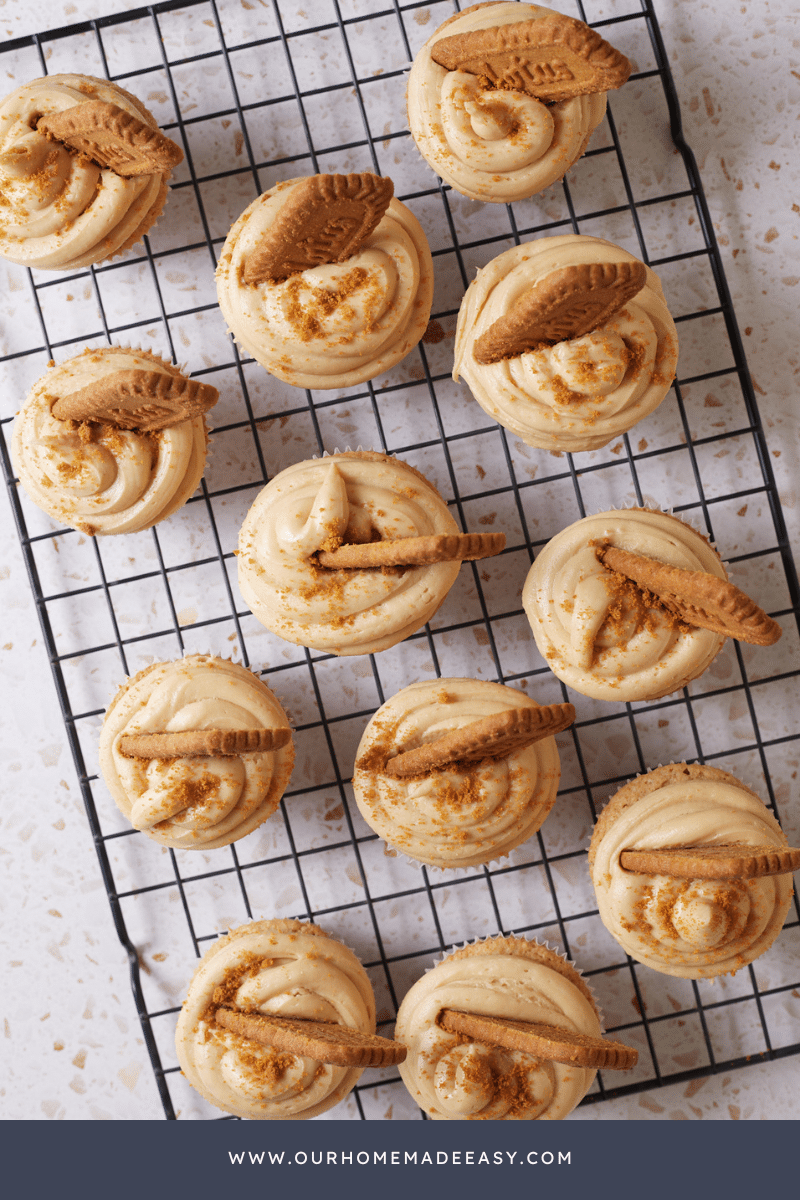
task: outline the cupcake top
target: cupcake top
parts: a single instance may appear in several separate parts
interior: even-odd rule
[[[57,404],[86,390],[102,390],[122,372],[143,372],[164,390],[183,389],[189,383],[178,368],[145,350],[119,347],[92,349],[49,369],[31,391],[15,420],[12,443],[12,458],[22,486],[34,502],[56,520],[91,535],[139,532],[166,518],[183,505],[196,488],[204,471],[207,443],[206,423],[202,413],[156,431],[118,427],[110,415],[85,419],[60,419],[52,414]],[[217,391],[202,385],[212,404]]]
[[[398,1068],[410,1093],[425,1111],[438,1120],[559,1120],[567,1116],[587,1092],[597,1072],[593,1069],[540,1060],[524,1052],[505,1050],[464,1038],[441,1028],[437,1021],[443,1008],[555,1027],[596,1038],[602,1034],[597,1007],[579,972],[548,948],[519,937],[495,937],[454,951],[413,985],[400,1006],[395,1031],[396,1039],[408,1046],[408,1057]]]
[[[0,192],[3,202],[0,226],[0,255],[28,267],[72,270],[108,259],[131,246],[148,230],[163,209],[171,168],[125,178],[111,167],[101,168],[91,158],[37,129],[37,121],[90,102],[111,104],[149,129],[159,131],[154,117],[136,98],[113,83],[85,75],[69,74],[48,76],[20,87],[0,102]],[[171,142],[174,162],[183,155]]]
[[[746,879],[691,879],[641,873],[623,869],[619,857],[624,850],[651,850],[660,848],[725,845],[784,848],[788,843],[779,825],[758,796],[729,773],[702,765],[680,763],[661,767],[631,781],[618,791],[600,815],[590,844],[589,865],[602,921],[626,952],[642,964],[667,975],[698,979],[733,973],[762,954],[774,942],[786,918],[792,895],[791,873]]]
[[[134,826],[156,842],[176,848],[206,850],[229,844],[254,830],[275,811],[291,776],[294,754],[287,717],[280,703],[266,685],[242,665],[205,655],[190,655],[178,661],[152,664],[124,683],[108,708],[100,737],[99,754],[102,775],[119,809]],[[285,731],[276,750],[237,750],[237,745],[249,744],[244,736],[226,746],[223,738],[217,739],[223,754],[213,744],[182,747],[178,737],[166,742],[159,758],[146,747],[147,758],[137,755],[124,741],[140,734],[175,734],[209,730],[242,732],[261,730]]]
[[[455,761],[409,778],[394,777],[383,770],[388,757],[430,742],[479,719],[513,709],[538,708],[535,702],[520,691],[487,681],[448,678],[411,684],[381,706],[369,722],[359,743],[353,780],[354,795],[363,818],[390,846],[425,865],[443,867],[468,867],[502,857],[537,832],[555,802],[560,774],[559,756],[554,737],[547,737],[500,756]]]
[[[325,228],[314,232],[320,248],[316,265],[295,264],[289,275],[253,280],[251,261],[278,225],[302,242],[307,233],[302,222],[310,220],[314,198],[322,213],[336,200],[337,180],[362,180],[348,189],[379,192],[386,181],[367,173],[360,176],[320,176],[282,181],[250,204],[233,226],[222,250],[217,271],[217,292],[222,313],[237,342],[272,374],[295,386],[314,389],[346,388],[378,376],[399,362],[418,343],[427,326],[433,293],[433,267],[428,244],[420,224],[406,206],[392,198],[376,226],[344,261],[331,261],[323,251],[350,219],[346,214],[329,235]],[[302,223],[296,228],[288,217],[296,207]]]
[[[607,570],[597,557],[597,549],[608,544],[691,571],[704,571],[723,580],[727,578],[723,565],[707,539],[676,517],[647,508],[606,512],[577,521],[552,538],[538,554],[523,587],[522,601],[539,650],[557,677],[582,694],[599,699],[623,701],[655,699],[667,695],[703,673],[724,644],[724,635],[682,623],[663,607],[649,606],[636,587]]]
[[[261,1120],[309,1119],[323,1113],[345,1098],[362,1074],[360,1069],[338,1067],[260,1045],[214,1022],[214,1013],[221,1005],[248,1012],[334,1023],[372,1034],[375,1029],[375,1003],[369,978],[351,950],[317,926],[295,920],[262,920],[240,927],[215,942],[204,955],[190,983],[176,1029],[176,1047],[180,1066],[187,1079],[211,1104],[240,1117]]]
[[[462,300],[457,326],[453,378],[465,380],[482,409],[528,444],[543,449],[579,451],[597,449],[630,428],[654,410],[665,397],[673,381],[678,353],[677,335],[657,275],[627,251],[603,239],[571,234],[537,239],[509,249],[480,270]],[[489,362],[476,358],[476,342],[514,309],[521,297],[555,273],[571,269],[575,277],[586,264],[639,264],[645,279],[640,291],[594,330]]]
[[[438,608],[457,577],[460,561],[387,569],[323,569],[314,556],[321,550],[344,541],[359,543],[458,532],[457,526],[438,492],[420,473],[402,461],[378,452],[346,452],[294,464],[275,477],[258,495],[243,523],[239,543],[239,584],[245,601],[262,624],[288,641],[342,655],[367,654],[390,647],[420,628]]]
[[[565,18],[553,10],[537,5],[501,2],[477,4],[446,20],[420,49],[412,65],[407,88],[407,107],[410,130],[421,154],[440,177],[463,194],[477,200],[506,203],[530,197],[560,179],[585,150],[587,141],[606,113],[606,93],[602,91],[553,101],[537,98],[516,81],[504,81],[493,87],[483,70],[450,69],[434,59],[438,43],[454,36],[557,18],[573,33],[599,40],[583,23]],[[627,61],[608,47],[615,60]]]

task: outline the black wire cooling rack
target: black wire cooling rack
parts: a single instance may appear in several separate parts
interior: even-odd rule
[[[405,128],[405,69],[419,46],[453,9],[452,4],[318,0],[241,6],[224,0],[168,1],[6,43],[0,58],[17,84],[45,73],[80,71],[108,77],[139,94],[186,152],[164,215],[139,254],[70,275],[12,270],[19,301],[2,367],[8,408],[1,431],[48,360],[68,358],[87,345],[140,343],[180,361],[221,388],[210,462],[200,491],[181,512],[145,534],[95,540],[55,526],[18,491],[3,439],[2,454],[15,516],[116,929],[128,954],[135,1001],[166,1116],[218,1116],[192,1093],[177,1068],[172,1041],[176,1013],[197,954],[230,925],[270,915],[311,917],[355,947],[375,984],[381,1029],[390,1028],[399,999],[433,959],[458,941],[514,930],[559,944],[585,970],[605,1012],[607,1028],[641,1050],[638,1068],[628,1076],[599,1077],[585,1103],[800,1051],[798,905],[773,950],[732,979],[700,984],[657,975],[625,958],[599,922],[583,859],[597,808],[629,777],[665,761],[693,759],[729,768],[785,812],[799,735],[789,722],[796,688],[798,585],[760,419],[696,163],[682,136],[678,102],[651,0],[578,0],[573,13],[594,24],[635,62],[634,74],[568,179],[532,200],[508,206],[474,204],[442,185],[422,163]],[[729,644],[706,675],[681,694],[652,704],[602,704],[571,694],[579,719],[559,740],[563,767],[560,801],[538,836],[498,865],[442,875],[387,856],[350,801],[349,774],[360,732],[379,703],[419,675],[473,674],[529,689],[544,703],[569,697],[535,652],[518,598],[536,549],[567,522],[614,505],[654,503],[694,520],[716,540],[735,581],[747,587],[785,628],[775,652]],[[562,231],[603,235],[632,249],[660,273],[681,337],[680,377],[659,411],[608,449],[575,456],[531,451],[493,423],[449,380],[455,314],[473,270],[519,240]],[[288,645],[264,632],[239,601],[230,573],[240,518],[268,478],[292,462],[349,442],[399,453],[435,481],[466,528],[495,524],[509,535],[501,557],[466,568],[432,626],[378,658],[339,660]],[[271,380],[227,338],[213,295],[213,267],[231,221],[276,179],[326,170],[388,173],[432,241],[437,281],[431,336],[386,379],[341,393],[306,393]],[[278,691],[295,719],[298,767],[278,814],[243,842],[211,853],[167,852],[123,825],[96,771],[97,730],[106,703],[121,679],[151,661],[209,649],[252,665]],[[333,1117],[419,1117],[395,1071],[370,1071]]]

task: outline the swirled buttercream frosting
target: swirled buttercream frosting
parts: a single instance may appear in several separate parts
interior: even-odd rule
[[[597,558],[596,548],[606,543],[689,571],[703,571],[726,580],[726,571],[707,539],[676,517],[655,510],[635,509],[606,512],[579,520],[556,535],[541,550],[528,574],[521,598],[539,650],[556,676],[570,687],[592,698],[621,701],[650,700],[665,696],[702,674],[723,646],[725,638],[709,630],[686,626],[629,582],[605,569]]]
[[[526,1052],[505,1050],[443,1030],[437,1020],[443,1009],[547,1025],[597,1038],[602,1032],[596,1005],[579,972],[548,948],[526,939],[496,937],[454,951],[416,982],[404,998],[398,1014],[394,1038],[408,1047],[407,1059],[398,1067],[406,1087],[422,1109],[436,1120],[560,1120],[567,1116],[585,1095],[595,1078],[596,1070],[541,1060]]]
[[[442,867],[473,866],[505,856],[538,830],[555,802],[560,774],[560,763],[554,737],[545,738],[502,756],[471,762],[462,761],[433,769],[423,777],[395,778],[380,770],[384,762],[394,754],[421,746],[476,720],[513,708],[537,707],[534,701],[518,690],[487,681],[449,678],[415,683],[403,689],[376,712],[364,731],[357,753],[353,784],[356,801],[364,819],[390,846],[427,865]]]
[[[419,342],[428,324],[433,293],[433,266],[428,244],[420,224],[407,207],[393,198],[378,225],[351,257],[340,263],[324,263],[296,273],[283,280],[246,283],[244,279],[248,255],[257,248],[301,179],[283,181],[252,202],[231,229],[220,256],[216,277],[219,304],[229,328],[239,345],[275,376],[295,386],[314,389],[346,388],[374,378],[402,360]]]
[[[199,755],[164,759],[131,757],[121,752],[120,741],[128,735],[151,733],[175,733],[192,730],[288,729],[288,719],[276,697],[262,681],[239,664],[205,655],[191,655],[181,660],[150,665],[124,683],[106,712],[100,739],[99,754],[102,775],[119,809],[135,828],[163,845],[181,849],[209,850],[234,842],[257,828],[274,812],[288,784],[294,761],[292,741],[274,751],[260,751],[230,755]]]
[[[507,203],[533,196],[558,181],[583,153],[591,135],[606,113],[606,93],[592,94],[547,104],[524,92],[490,87],[486,79],[461,70],[449,71],[432,59],[431,48],[442,38],[553,15],[554,10],[536,5],[501,2],[472,6],[446,21],[420,49],[411,68],[407,90],[407,106],[410,129],[418,149],[436,174],[461,193],[476,200]]]
[[[344,542],[353,543],[459,532],[457,526],[438,492],[420,473],[402,461],[377,452],[346,452],[296,464],[277,475],[259,494],[246,517],[240,533],[238,557],[239,585],[247,606],[264,626],[288,641],[342,655],[368,654],[391,647],[423,626],[437,610],[455,581],[461,563],[455,561],[388,569],[336,569],[319,567],[313,555]]]
[[[177,511],[193,493],[202,478],[207,450],[207,429],[202,415],[152,433],[122,429],[107,424],[58,420],[51,411],[58,400],[96,384],[117,372],[131,370],[153,372],[180,378],[179,369],[145,350],[112,347],[87,351],[47,371],[30,392],[15,420],[11,450],[15,468],[25,491],[35,503],[57,521],[92,535],[138,532],[149,528]]]
[[[235,1007],[243,1012],[334,1023],[367,1033],[375,1033],[375,1003],[369,978],[353,952],[317,926],[295,920],[261,920],[238,928],[214,943],[204,955],[190,983],[176,1029],[176,1047],[181,1069],[194,1088],[210,1103],[239,1117],[260,1120],[310,1119],[328,1110],[347,1096],[362,1074],[361,1069],[333,1066],[256,1043],[215,1023],[214,1014],[219,1006]]]
[[[792,876],[788,874],[737,880],[689,879],[636,873],[621,868],[621,851],[731,844],[781,848],[788,844],[783,832],[760,798],[732,775],[718,769],[680,763],[659,768],[630,782],[617,792],[599,817],[588,855],[601,921],[629,955],[657,972],[685,978],[703,979],[735,972],[769,949],[781,930],[792,900]]]
[[[476,400],[487,413],[529,445],[543,449],[578,451],[598,449],[651,413],[664,399],[673,381],[678,353],[677,335],[657,275],[647,267],[647,280],[640,292],[594,332],[490,363],[480,363],[473,354],[475,343],[497,321],[506,316],[521,296],[556,270],[583,264],[637,262],[637,258],[609,241],[582,235],[561,235],[524,243],[504,252],[479,271],[462,300],[457,326],[453,378],[465,380]]]
[[[86,101],[108,101],[157,130],[157,121],[138,99],[114,83],[84,75],[64,74],[37,79],[13,92],[0,103],[0,255],[28,267],[73,270],[106,260],[129,248],[147,232],[164,208],[170,171],[159,171],[126,179],[36,130],[38,118],[67,110]]]

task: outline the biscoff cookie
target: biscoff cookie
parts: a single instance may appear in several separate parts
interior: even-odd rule
[[[314,1059],[320,1063],[343,1067],[382,1067],[396,1064],[406,1057],[406,1048],[389,1039],[331,1022],[314,1021],[306,1018],[287,1018],[259,1013],[247,1013],[224,1007],[216,1009],[214,1017],[217,1024],[242,1037],[283,1052]]]
[[[3,220],[0,232],[0,255],[27,267],[70,271],[108,260],[128,249],[144,236],[160,215],[167,197],[170,173],[183,152],[160,132],[155,118],[137,98],[114,83],[81,74],[58,74],[35,80],[17,89],[0,103],[0,195],[3,201]],[[90,127],[77,140],[69,140],[80,124]],[[130,168],[143,170],[141,174],[122,174]]]
[[[729,773],[699,764],[680,763],[663,766],[635,779],[619,790],[600,815],[589,847],[589,865],[602,921],[627,954],[654,970],[672,976],[700,979],[732,974],[764,953],[779,935],[792,901],[791,871],[796,853],[787,854],[787,841],[777,821],[756,794]],[[650,874],[626,868],[621,861],[626,851],[655,851],[675,847],[699,850],[732,845],[751,848],[759,858],[768,846],[781,873],[750,876],[746,867],[739,878],[669,875],[669,863],[660,857],[658,873]]]
[[[594,1068],[545,1059],[537,1052],[504,1048],[495,1042],[476,1041],[441,1027],[441,1012],[450,1010],[507,1021],[552,1027],[556,1038],[559,1031],[600,1039],[602,1032],[598,1008],[580,973],[551,949],[520,937],[495,937],[453,951],[415,983],[400,1004],[394,1036],[408,1047],[407,1059],[398,1066],[405,1085],[420,1107],[435,1120],[559,1120],[567,1116],[589,1090],[597,1072]]]
[[[178,368],[146,350],[114,346],[90,350],[50,368],[35,385],[21,407],[14,424],[11,453],[21,485],[34,503],[57,521],[92,536],[140,532],[169,517],[186,502],[198,486],[205,466],[208,438],[205,413],[218,399],[217,389],[186,378]]]
[[[280,473],[258,494],[241,527],[238,552],[239,585],[247,606],[264,626],[288,641],[341,655],[371,654],[394,646],[426,623],[438,609],[458,576],[461,558],[415,564],[413,560],[389,567],[369,564],[371,547],[462,536],[442,497],[423,475],[399,459],[374,451],[347,451],[295,464]],[[340,562],[337,552],[323,558],[321,552],[336,551],[342,542],[363,566],[322,566],[325,561]]]
[[[465,1035],[471,1040],[508,1050],[520,1051],[542,1060],[597,1069],[629,1070],[637,1063],[639,1054],[636,1050],[621,1043],[551,1026],[463,1012],[445,1008],[439,1016],[439,1026],[449,1032]]]
[[[707,539],[679,518],[656,510],[635,508],[605,512],[577,521],[552,538],[539,552],[528,574],[521,597],[538,649],[556,676],[576,691],[597,699],[621,701],[654,700],[678,690],[704,672],[725,643],[723,635],[684,623],[654,597],[638,588],[636,584],[606,569],[597,554],[610,545],[687,570],[702,572],[724,582],[727,578],[724,566]]]
[[[231,228],[219,258],[216,276],[220,309],[237,343],[273,375],[297,387],[315,389],[345,388],[375,378],[398,364],[420,341],[428,324],[433,293],[433,265],[425,233],[411,211],[392,196],[392,181],[364,172],[350,176],[324,175],[282,181],[251,203]]]
[[[674,378],[678,352],[677,334],[657,274],[623,248],[599,238],[570,234],[527,241],[504,252],[480,269],[462,299],[457,323],[453,378],[464,381],[484,411],[532,447],[574,452],[598,449],[650,414],[666,398]]]
[[[392,566],[418,566],[444,562],[469,561],[492,556],[504,550],[506,538],[503,533],[480,533],[473,534],[432,535],[397,539],[392,541],[361,543],[340,546],[334,550],[320,550],[316,557],[320,566],[339,569],[344,568],[353,569]]]
[[[447,678],[414,683],[399,692],[374,713],[363,734],[357,751],[353,779],[354,797],[364,820],[393,849],[415,861],[440,868],[469,867],[499,859],[536,833],[555,804],[560,772],[559,754],[552,734],[575,718],[571,704],[543,709],[521,691],[487,681]],[[395,759],[401,764],[397,773],[391,769]]]
[[[175,849],[206,850],[230,844],[256,829],[275,811],[292,775],[294,752],[288,720],[277,698],[259,678],[239,664],[207,655],[189,655],[180,661],[151,664],[121,686],[106,712],[100,737],[99,754],[101,773],[120,811],[134,826],[155,841]]]
[[[370,980],[352,950],[315,925],[297,920],[260,920],[235,929],[212,944],[202,958],[189,985],[176,1028],[176,1049],[181,1069],[192,1086],[211,1104],[238,1117],[260,1120],[301,1120],[316,1117],[344,1099],[359,1080],[363,1068],[320,1061],[305,1052],[312,1048],[294,1031],[287,1050],[253,1040],[234,1017],[229,1028],[216,1018],[222,1008],[247,1017],[290,1018],[284,1024],[323,1023],[342,1030],[342,1045],[349,1031],[373,1036],[375,1029],[375,1003]]]
[[[407,107],[410,130],[421,155],[443,180],[470,198],[503,204],[533,196],[560,179],[586,149],[590,136],[606,114],[606,87],[619,87],[631,65],[587,26],[539,5],[500,2],[473,5],[445,21],[417,53],[408,79]]]

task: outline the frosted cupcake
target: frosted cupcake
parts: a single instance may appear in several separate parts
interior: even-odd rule
[[[259,494],[246,517],[240,533],[238,556],[239,586],[249,609],[266,628],[291,642],[341,655],[367,654],[386,649],[412,634],[433,616],[455,581],[462,559],[497,553],[506,542],[502,534],[462,535],[437,490],[415,469],[398,459],[376,452],[345,452],[295,464],[277,475]],[[425,547],[444,546],[444,559],[429,556]]]
[[[479,271],[463,298],[457,324],[453,378],[465,380],[482,409],[528,445],[547,450],[582,451],[597,449],[625,432],[654,411],[672,387],[678,355],[678,337],[656,274],[627,251],[603,239],[571,234],[528,241],[505,252]]]
[[[24,266],[72,271],[117,256],[142,238],[160,214],[165,203],[171,170],[184,157],[180,148],[161,133],[153,116],[138,99],[114,83],[84,75],[69,74],[44,77],[23,86],[0,102],[0,197],[3,209],[0,255]]]
[[[557,678],[584,695],[603,700],[647,701],[670,694],[704,673],[729,636],[765,646],[780,638],[782,628],[729,582],[721,560],[706,538],[678,518],[656,510],[634,508],[607,512],[579,520],[556,535],[541,550],[527,576],[521,598],[538,648]]]
[[[570,1114],[592,1085],[597,1069],[548,1059],[541,1053],[513,1049],[476,1036],[468,1037],[444,1027],[444,1010],[549,1029],[556,1035],[595,1045],[602,1035],[599,1012],[592,995],[578,971],[549,948],[523,938],[498,936],[455,950],[414,984],[399,1007],[395,1038],[407,1046],[408,1056],[399,1068],[404,1083],[419,1106],[435,1120],[560,1120]],[[636,1062],[635,1052],[630,1052],[626,1065]]]
[[[759,797],[731,774],[704,765],[679,763],[663,766],[631,781],[618,791],[598,817],[588,856],[601,919],[626,953],[657,972],[684,978],[701,979],[734,973],[768,950],[780,932],[792,901],[792,872],[800,863],[800,851],[789,852],[786,836]],[[645,856],[641,863],[628,861],[631,851]],[[781,873],[766,873],[772,863]],[[752,854],[763,861],[754,868]]]
[[[281,182],[254,201],[234,224],[224,244],[217,270],[218,300],[228,326],[241,348],[275,376],[298,387],[317,389],[347,388],[374,378],[400,362],[419,342],[428,324],[433,293],[433,265],[425,234],[411,211],[393,197],[392,181],[367,173],[357,175],[320,175]]]
[[[375,1002],[369,978],[353,952],[316,925],[295,920],[262,920],[240,927],[213,943],[204,955],[190,983],[176,1029],[176,1048],[181,1070],[194,1088],[211,1104],[238,1117],[259,1120],[305,1120],[327,1111],[348,1095],[362,1074],[361,1069],[343,1068],[265,1046],[220,1025],[214,1017],[222,1006],[246,1012],[328,1023],[371,1034],[375,1031]]]
[[[276,697],[262,681],[241,665],[206,655],[190,655],[178,661],[152,664],[124,683],[107,709],[100,738],[99,757],[102,775],[120,811],[134,826],[153,840],[176,849],[209,850],[237,841],[261,825],[276,809],[292,774],[294,752],[288,719]]]
[[[463,194],[477,200],[506,203],[533,196],[560,179],[585,150],[606,109],[606,89],[620,87],[630,73],[630,63],[585,24],[538,5],[499,2],[477,4],[449,18],[427,41],[415,58],[408,80],[407,106],[410,129],[418,149],[437,175]]]
[[[201,480],[205,464],[208,437],[204,413],[218,401],[217,389],[183,376],[178,368],[145,350],[112,347],[87,351],[49,370],[33,387],[15,420],[11,453],[21,484],[32,500],[55,520],[93,536],[143,531],[168,517],[187,501]]]
[[[548,732],[557,728],[556,722],[537,724],[549,712],[520,691],[491,682],[468,679],[441,679],[411,684],[381,706],[369,722],[358,746],[353,782],[355,798],[364,821],[392,847],[425,865],[441,867],[469,867],[501,858],[530,837],[540,828],[555,802],[560,775],[560,761],[554,737]],[[424,762],[409,762],[409,772],[401,775],[390,773],[404,755],[422,749]],[[509,738],[502,724],[513,725],[522,717],[532,717],[530,727]],[[575,717],[571,706],[552,706],[563,710],[561,729]],[[454,734],[465,742],[448,748],[437,758],[437,748],[443,748]],[[494,721],[500,736],[494,745],[485,736]]]

